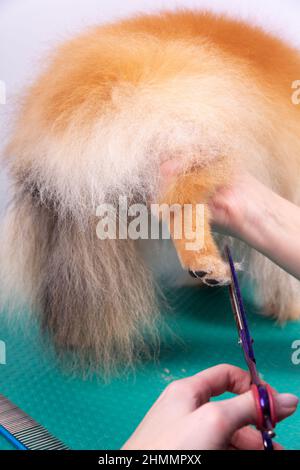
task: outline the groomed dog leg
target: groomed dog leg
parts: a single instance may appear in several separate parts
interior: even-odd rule
[[[225,182],[227,177],[228,171],[222,160],[216,164],[211,168],[200,168],[179,176],[175,182],[162,199],[162,203],[168,203],[170,207],[179,204],[182,209],[171,213],[170,228],[171,233],[178,256],[183,268],[188,270],[193,277],[199,279],[207,285],[212,286],[228,284],[230,276],[227,264],[223,261],[220,253],[211,233],[209,210],[207,204],[209,198],[217,186]],[[200,204],[203,206],[202,221],[197,212],[197,208]],[[182,227],[181,234],[183,236],[178,237],[176,232],[180,223]],[[185,214],[188,205],[191,210],[190,214]],[[190,221],[185,217],[191,217]]]

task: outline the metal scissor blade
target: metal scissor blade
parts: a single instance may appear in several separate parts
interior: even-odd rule
[[[272,437],[275,436],[273,428],[276,422],[276,418],[272,409],[274,410],[273,400],[272,395],[267,386],[261,383],[256,366],[256,362],[252,345],[253,341],[250,335],[245,311],[243,303],[237,275],[229,247],[226,245],[225,249],[230,267],[231,275],[231,282],[229,289],[231,302],[237,326],[240,341],[243,348],[245,359],[249,369],[250,374],[257,406],[260,411],[258,418],[258,428],[262,434],[264,448],[267,450],[273,450]]]
[[[250,335],[247,321],[244,307],[243,303],[240,289],[237,274],[234,265],[231,253],[229,248],[226,244],[225,249],[229,264],[231,273],[231,277],[232,281],[229,287],[232,306],[234,312],[238,330],[240,338],[243,344],[245,354],[255,363],[255,359],[254,352],[252,346],[252,339]]]

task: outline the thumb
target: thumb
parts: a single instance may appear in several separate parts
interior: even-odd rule
[[[257,424],[257,414],[254,397],[252,391],[247,392],[233,398],[214,403],[220,407],[229,427],[228,432],[231,434],[243,427],[249,424]],[[289,416],[295,412],[299,401],[296,395],[289,394],[280,394],[274,393],[273,395],[276,414],[279,421]]]

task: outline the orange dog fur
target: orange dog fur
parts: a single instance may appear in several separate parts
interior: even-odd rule
[[[232,168],[239,167],[248,171],[283,196],[299,205],[300,143],[300,108],[291,103],[292,83],[300,77],[300,54],[280,40],[253,26],[204,12],[179,11],[140,16],[95,28],[59,47],[38,80],[27,92],[6,155],[6,161],[14,183],[14,199],[8,211],[2,235],[0,273],[2,304],[9,303],[15,309],[24,303],[40,315],[43,326],[50,332],[59,350],[74,351],[82,362],[92,361],[107,371],[115,370],[120,365],[131,365],[145,350],[145,330],[155,336],[155,323],[158,313],[153,276],[133,240],[98,240],[95,235],[96,207],[102,202],[115,202],[118,195],[126,195],[130,201],[159,201],[159,166],[169,158],[181,158],[184,170],[162,200],[169,203],[205,203],[217,186],[228,181]],[[299,283],[261,255],[243,245],[242,250],[248,260],[249,272],[258,282],[258,293],[264,307],[275,304],[277,317],[282,320],[300,317]],[[205,271],[207,284],[228,282],[228,272],[210,230],[209,213],[206,207],[205,246],[197,252],[186,252],[184,240],[174,240],[183,268],[194,271]],[[233,251],[240,250],[240,243],[234,242]]]

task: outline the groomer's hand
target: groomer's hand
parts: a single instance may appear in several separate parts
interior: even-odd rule
[[[285,199],[263,184],[246,172],[236,170],[236,174],[232,175],[230,185],[226,187],[220,187],[209,202],[212,224],[217,231],[239,238],[262,253],[296,278],[300,279],[300,207]],[[181,163],[177,160],[168,160],[161,165],[161,188],[163,192],[181,170]]]
[[[274,203],[273,198],[280,197],[258,181],[249,174],[245,172],[238,172],[232,175],[230,186],[224,187],[219,187],[209,203],[210,210],[213,224],[218,231],[243,239],[257,236],[257,228],[268,219],[270,211],[270,202]],[[182,163],[178,160],[168,160],[162,164],[160,169],[161,175],[161,191],[164,192],[181,171]],[[199,203],[203,202],[199,199]]]
[[[212,450],[231,449],[258,450],[263,448],[262,443],[261,433],[248,425],[256,423],[256,412],[253,394],[249,391],[250,381],[249,374],[241,369],[227,364],[223,364],[210,368],[191,377],[172,382],[164,391],[152,407],[136,430],[123,447],[124,450],[144,450],[148,449],[155,450],[165,449],[170,450]],[[298,402],[298,398],[290,394],[278,394],[274,391],[274,397],[277,416],[280,421],[295,412]],[[210,402],[211,397],[220,395],[227,391],[239,395],[225,400]],[[275,449],[283,449],[279,444],[275,444]]]

